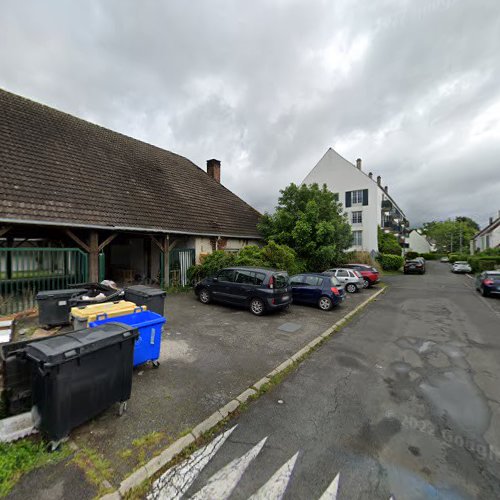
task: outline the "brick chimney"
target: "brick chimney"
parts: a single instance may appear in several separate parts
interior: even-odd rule
[[[379,176],[381,175],[377,176],[377,183],[380,187],[381,185],[381,176]]]
[[[373,176],[373,175],[372,171],[371,173],[370,171],[368,175],[371,180]]]
[[[386,193],[388,193],[388,186],[384,186],[386,187],[384,188]]]
[[[360,158],[359,157],[356,161],[356,166],[360,171],[362,168],[362,159]]]
[[[489,220],[489,225],[492,225],[493,223],[493,217],[490,217]]]
[[[209,159],[211,160],[207,160],[207,174],[218,182],[220,183],[221,179],[221,164],[220,160],[214,159]]]

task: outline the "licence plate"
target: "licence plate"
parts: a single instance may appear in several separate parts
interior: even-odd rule
[[[415,266],[409,266],[409,269],[415,269]]]
[[[289,300],[289,295],[286,295],[282,296],[282,301],[286,301]]]

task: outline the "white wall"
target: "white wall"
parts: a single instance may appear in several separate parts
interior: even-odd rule
[[[431,247],[425,236],[422,235],[415,230],[412,230],[410,233],[408,240],[409,240],[409,250],[420,253],[431,253]]]
[[[381,225],[381,213],[382,191],[374,180],[369,178],[366,174],[359,170],[352,164],[330,148],[318,163],[304,179],[303,184],[317,183],[321,186],[325,183],[329,190],[335,193],[339,193],[339,200],[345,208],[345,192],[361,189],[368,189],[368,206],[358,205],[343,209],[348,215],[353,231],[362,230],[363,245],[359,247],[351,247],[352,250],[378,251],[377,225]],[[362,211],[363,224],[352,224],[351,215],[353,211]]]

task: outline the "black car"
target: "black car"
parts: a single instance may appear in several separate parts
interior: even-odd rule
[[[290,285],[288,274],[284,271],[250,267],[235,267],[220,270],[215,276],[207,278],[196,284],[194,291],[202,303],[207,304],[213,301],[246,307],[255,315],[261,315],[268,311],[286,308],[292,303],[292,289]]]
[[[484,296],[488,296],[492,294],[500,294],[500,271],[485,271],[477,275],[476,280],[476,289]]]
[[[404,274],[409,274],[413,273],[424,274],[425,272],[425,265],[422,261],[418,259],[413,259],[415,260],[407,260],[404,264]]]

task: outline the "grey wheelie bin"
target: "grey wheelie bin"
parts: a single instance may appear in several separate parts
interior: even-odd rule
[[[71,430],[97,415],[115,403],[120,403],[120,415],[124,410],[131,393],[134,344],[138,334],[137,329],[117,322],[104,324],[96,328],[80,330],[27,345],[26,350],[26,357],[30,360],[33,372],[33,386],[32,391],[33,405],[32,412],[36,427],[51,440],[52,449],[56,448],[62,440],[68,437]]]
[[[42,326],[55,326],[68,324],[70,321],[70,303],[87,292],[86,288],[41,291],[36,294],[36,299],[39,310],[39,324]]]

